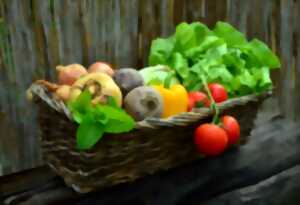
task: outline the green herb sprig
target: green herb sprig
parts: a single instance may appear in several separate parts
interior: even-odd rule
[[[135,122],[133,118],[125,112],[122,108],[118,107],[114,98],[110,97],[109,96],[107,105],[92,105],[92,96],[89,91],[85,90],[80,95],[75,101],[68,103],[68,107],[72,114],[74,120],[79,124],[76,135],[77,147],[80,150],[86,150],[91,148],[103,137],[104,133],[111,133],[115,134],[119,133],[128,132],[134,128]]]

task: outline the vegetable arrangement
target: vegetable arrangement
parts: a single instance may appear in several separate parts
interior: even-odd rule
[[[67,104],[75,122],[79,124],[76,136],[78,149],[83,150],[90,149],[102,138],[104,133],[117,133],[128,132],[134,129],[135,121],[141,121],[147,118],[168,118],[184,112],[193,112],[198,108],[205,107],[213,110],[215,114],[211,123],[200,125],[194,132],[194,142],[198,151],[208,156],[215,156],[224,152],[227,147],[239,143],[240,133],[240,126],[237,120],[231,116],[219,116],[218,103],[222,103],[230,98],[254,93],[258,94],[273,87],[270,77],[270,69],[280,68],[280,63],[277,57],[265,44],[258,40],[247,41],[244,35],[228,24],[223,22],[218,22],[212,31],[203,24],[196,22],[191,24],[183,23],[178,25],[174,34],[166,39],[158,38],[152,42],[149,58],[149,66],[138,71],[132,68],[124,68],[115,70],[106,62],[96,62],[87,69],[78,64],[57,67],[58,75],[58,84],[43,83],[54,91],[54,96]]]

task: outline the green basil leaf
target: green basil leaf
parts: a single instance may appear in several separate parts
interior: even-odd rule
[[[116,119],[110,119],[106,125],[105,126],[105,132],[109,133],[113,133],[115,134],[120,133],[127,132],[131,131],[134,127],[134,120],[126,117],[127,119],[118,120]]]
[[[75,121],[76,122],[79,124],[81,123],[84,116],[85,115],[75,110],[72,112],[73,118]]]
[[[108,96],[107,106],[108,105],[109,105],[113,107],[118,107],[117,101],[116,101],[114,97],[110,96]]]
[[[100,105],[102,106],[96,106],[97,111],[103,113],[107,116],[108,120],[106,124],[106,132],[115,133],[123,132],[123,129],[125,133],[126,132],[134,128],[135,124],[135,123],[134,119],[123,110],[120,108],[115,108],[110,106],[104,105]],[[113,122],[119,122],[115,125],[112,125]],[[117,126],[121,127],[118,130],[116,127],[119,127]],[[114,128],[116,128],[115,131]]]
[[[77,144],[77,148],[81,150],[84,150],[92,148],[102,137],[104,132],[105,127],[102,123],[95,121],[91,115],[86,115],[82,120],[82,121],[77,130],[76,136]]]
[[[90,92],[86,90],[82,92],[81,93],[76,100],[72,101],[68,104],[69,109],[73,112],[86,113],[90,108],[91,110],[91,104],[92,96]]]

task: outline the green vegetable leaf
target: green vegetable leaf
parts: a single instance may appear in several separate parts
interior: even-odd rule
[[[272,81],[271,81],[269,69],[266,67],[262,67],[261,69],[259,68],[253,68],[252,67],[251,72],[258,83],[256,84],[256,88],[257,92],[262,92],[263,90],[270,89],[272,86]]]
[[[160,38],[153,41],[152,41],[150,54],[149,59],[149,64],[151,65],[155,65],[162,64],[167,65],[168,58],[170,57],[174,49],[175,45],[175,40],[173,37],[169,37],[171,38],[163,39]]]
[[[88,90],[84,90],[86,91],[81,92],[81,94],[77,97],[75,101],[71,101],[68,105],[68,106],[71,111],[75,110],[81,113],[84,113],[90,109],[91,105],[92,96],[90,92]]]
[[[169,75],[170,72],[174,71],[169,66],[161,65],[155,65],[157,66],[148,67],[144,68],[141,70],[139,72],[143,78],[145,85],[161,85],[165,84],[166,79]],[[179,82],[179,81],[176,76],[174,74],[171,80],[171,85],[178,84]]]
[[[74,119],[79,125],[76,135],[77,145],[78,149],[83,150],[89,149],[97,143],[102,137],[105,132],[111,133],[115,133],[128,132],[134,128],[135,123],[132,117],[128,115],[125,111],[118,107],[116,102],[113,97],[108,97],[108,105],[92,105],[91,101],[92,97],[88,91],[85,91],[74,101],[69,104],[69,108],[72,113]]]
[[[176,50],[183,51],[184,51],[196,46],[197,44],[197,37],[195,34],[193,27],[188,24],[184,22],[184,23],[179,24],[176,28],[175,36],[176,40]]]
[[[224,39],[228,46],[242,45],[247,43],[247,41],[244,35],[232,26],[230,24],[223,22],[217,22],[217,23],[213,31],[219,37],[223,39]]]
[[[85,116],[82,120],[77,130],[76,136],[77,142],[77,148],[81,150],[84,150],[89,149],[95,145],[102,137],[104,132],[105,126],[101,123],[94,120],[93,116],[89,115],[85,115]]]
[[[134,121],[131,117],[129,120],[128,116],[126,120],[125,121],[123,117],[123,120],[111,119],[108,122],[105,127],[105,132],[110,133],[119,133],[128,132],[132,130],[134,126]]]
[[[278,57],[269,49],[267,45],[260,41],[256,39],[253,39],[247,46],[247,48],[249,48],[255,56],[260,62],[263,65],[270,68],[278,68],[281,66]]]
[[[100,105],[102,106],[96,106],[97,112],[105,114],[107,116],[108,120],[105,127],[105,131],[111,133],[116,133],[127,132],[133,129],[135,124],[135,123],[134,119],[123,110],[120,108],[114,108],[110,106],[104,105]],[[114,126],[113,123],[116,123]]]
[[[190,72],[188,77],[183,83],[184,86],[187,90],[192,91],[196,91],[200,90],[200,89],[202,86],[202,82],[200,81],[199,80],[198,74],[195,72],[191,70],[191,72]],[[196,67],[195,69],[197,69]]]
[[[248,42],[244,34],[243,34],[229,24],[224,22],[218,22],[212,31],[203,24],[196,22],[189,24],[185,22],[180,24],[176,27],[176,31],[171,37],[164,39],[161,38],[152,42],[150,54],[150,64],[154,66],[159,64],[166,65],[176,72],[174,76],[178,76],[180,83],[185,86],[188,91],[194,91],[202,87],[201,76],[206,77],[209,82],[219,82],[226,88],[230,96],[240,96],[256,92],[261,92],[272,87],[272,82],[270,78],[270,69],[280,67],[280,63],[278,58],[266,44],[256,39]],[[155,72],[150,72],[146,76],[164,76]]]
[[[232,49],[229,49],[229,52],[223,55],[223,62],[230,72],[234,75],[242,74],[241,73],[244,68],[245,70],[245,64],[246,64],[245,60],[241,58],[241,56],[242,52],[238,49],[234,48],[230,48]]]
[[[110,96],[108,96],[107,104],[112,107],[113,107],[117,108],[118,106],[117,102],[114,97]]]
[[[206,36],[203,41],[199,46],[191,48],[185,52],[186,57],[194,61],[202,57],[208,49],[220,46],[224,44],[225,44],[224,40],[215,36]]]
[[[208,82],[219,82],[226,85],[227,84],[233,79],[233,75],[227,70],[226,66],[222,65],[218,65],[220,66],[214,66],[210,68],[208,73],[207,74],[207,78]]]
[[[174,68],[181,78],[187,78],[189,73],[188,64],[187,59],[183,57],[180,53],[176,52],[177,53],[173,53],[173,54],[170,60],[171,60],[171,67]]]

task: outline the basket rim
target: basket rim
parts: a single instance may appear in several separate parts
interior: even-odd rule
[[[186,112],[182,113],[166,118],[156,118],[152,117],[144,119],[144,120],[136,122],[135,127],[137,129],[157,129],[163,127],[186,126],[201,119],[209,117],[213,115],[212,109],[208,108],[195,108],[190,112]],[[30,86],[29,90],[33,95],[33,97],[37,97],[43,101],[49,106],[53,109],[60,113],[64,114],[70,121],[74,121],[72,115],[70,111],[62,100],[55,98],[46,86],[39,83],[34,83]],[[245,105],[250,102],[254,102],[256,101],[263,100],[273,94],[273,90],[271,89],[257,95],[256,93],[239,97],[228,99],[227,101],[217,104],[220,110],[223,111],[236,106],[241,106]]]

